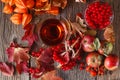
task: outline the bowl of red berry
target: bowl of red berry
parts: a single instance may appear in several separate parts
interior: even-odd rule
[[[97,30],[102,30],[112,23],[113,17],[113,12],[111,6],[106,2],[94,2],[90,4],[89,4],[86,9],[85,12],[85,20],[87,24],[89,27],[89,28]]]

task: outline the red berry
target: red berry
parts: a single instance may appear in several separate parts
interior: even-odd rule
[[[34,68],[29,68],[29,73],[31,73],[31,74],[35,73],[35,72]]]
[[[36,68],[35,71],[35,73],[39,73],[40,71],[40,69]]]
[[[64,70],[69,70],[73,68],[76,64],[76,62],[74,61],[70,61],[69,63],[61,66],[61,69]]]
[[[97,75],[97,72],[93,70],[90,71],[91,76],[93,76],[93,77]]]
[[[86,69],[87,72],[90,72],[91,68],[90,66],[87,66]]]

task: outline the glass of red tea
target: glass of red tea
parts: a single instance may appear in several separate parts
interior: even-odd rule
[[[52,46],[62,43],[66,38],[67,32],[67,27],[64,21],[62,20],[61,20],[54,18],[50,18],[46,19],[43,21],[39,23],[41,24],[37,25],[39,27],[38,34],[39,37],[43,44],[44,43],[45,45]]]

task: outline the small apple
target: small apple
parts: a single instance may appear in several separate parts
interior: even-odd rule
[[[118,68],[119,64],[119,60],[118,56],[112,54],[108,55],[105,59],[104,64],[105,68],[111,71],[112,71]]]
[[[102,57],[99,53],[95,52],[92,52],[88,54],[86,58],[86,62],[88,66],[92,67],[96,67],[95,68],[100,66],[102,62]]]
[[[95,39],[93,36],[88,35],[84,36],[84,38],[82,40],[82,47],[85,52],[93,52],[95,49],[93,43]]]

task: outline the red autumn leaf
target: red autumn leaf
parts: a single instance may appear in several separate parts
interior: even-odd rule
[[[42,76],[41,80],[64,80],[60,77],[56,76],[56,70],[55,70],[48,72]]]
[[[0,62],[0,71],[1,71],[3,75],[8,76],[13,76],[14,70],[14,68],[12,64],[8,64],[3,62]]]
[[[38,57],[37,60],[48,64],[51,63],[53,63],[52,54],[53,56],[53,50],[50,48],[48,48],[42,51],[40,57],[39,55],[39,59]]]
[[[52,58],[53,52],[51,48],[46,48],[48,49],[43,50],[40,55],[36,60],[37,60],[37,68],[41,71],[39,73],[35,73],[31,75],[35,78],[39,78],[40,77],[45,73],[49,71],[54,70],[54,63],[53,65],[54,62]]]
[[[23,37],[22,36],[22,40],[27,40],[29,44],[30,47],[37,38],[35,34],[34,35],[35,26],[33,24],[29,24],[25,26],[24,27],[25,33]]]
[[[6,51],[7,51],[8,57],[9,62],[13,62],[14,60],[18,65],[21,61],[25,61],[25,62],[29,60],[30,57],[29,56],[28,51],[29,53],[29,48],[25,48],[21,47],[17,44],[15,43],[11,43],[9,47],[8,47]]]
[[[28,72],[29,69],[27,65],[27,62],[22,62],[18,64],[16,64],[16,69],[19,75],[20,74],[24,72]]]

